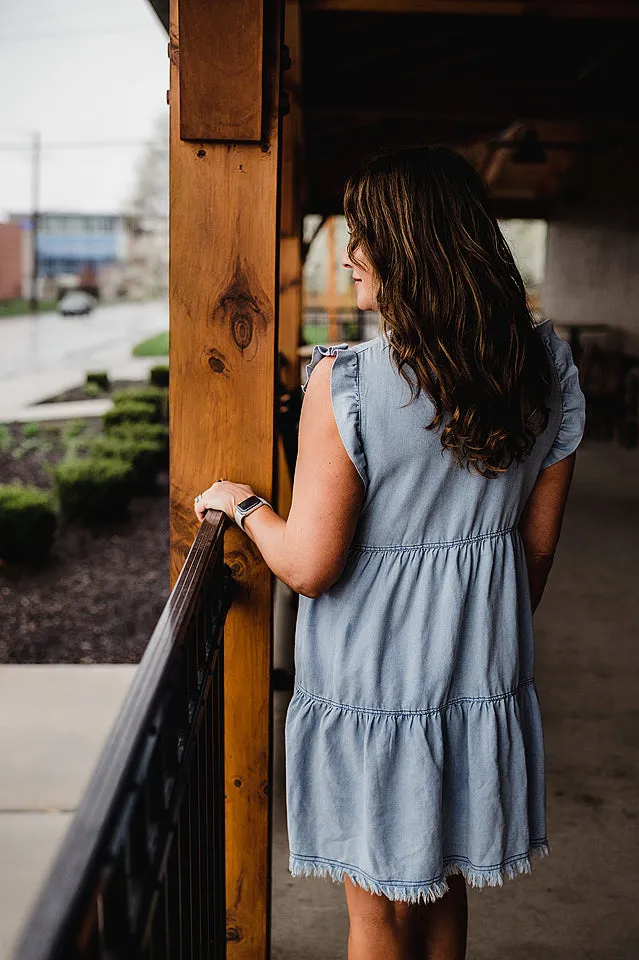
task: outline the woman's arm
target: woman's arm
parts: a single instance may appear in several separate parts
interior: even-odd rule
[[[330,587],[342,573],[355,529],[364,493],[363,484],[342,443],[333,412],[330,390],[330,378],[335,357],[326,356],[316,365],[306,387],[300,418],[298,448],[290,511],[286,522],[268,508],[254,510],[244,521],[245,530],[256,544],[269,568],[281,579],[298,592],[310,597],[316,597]]]
[[[286,521],[268,506],[259,507],[244,519],[244,528],[250,539],[254,541],[268,566],[276,576],[297,592],[314,598],[330,587],[340,576],[344,568],[364,496],[364,485],[342,442],[334,416],[330,391],[330,379],[335,356],[325,356],[314,368],[304,395],[299,426],[298,452],[294,477],[291,507]],[[238,490],[239,501],[250,494]]]
[[[577,452],[573,453],[542,470],[520,517],[519,528],[523,540],[527,563],[529,579],[532,611],[536,610],[544,591],[560,535],[566,501],[572,480]]]

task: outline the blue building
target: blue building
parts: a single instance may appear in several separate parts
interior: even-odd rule
[[[104,215],[81,213],[58,213],[46,212],[39,215],[38,242],[38,275],[42,278],[55,278],[65,275],[79,275],[87,268],[92,268],[97,276],[105,266],[123,265],[126,257],[127,237],[125,218],[121,215]],[[32,215],[13,214],[10,219],[23,227],[29,248],[32,226]]]

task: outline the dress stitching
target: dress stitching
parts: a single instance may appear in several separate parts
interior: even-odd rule
[[[561,415],[558,428],[550,447],[544,458],[544,462],[552,450],[561,432],[564,422],[565,414],[565,410],[563,390],[561,378],[553,350],[550,344],[550,338],[542,337],[544,343],[551,360],[551,366],[554,372],[560,400],[561,410]],[[557,335],[555,331],[550,326],[551,335],[554,334],[557,339],[562,340]]]
[[[420,886],[424,884],[435,882],[439,877],[432,878],[425,881],[410,881],[398,879],[385,879],[380,881],[353,864],[319,856],[309,856],[295,853],[291,850],[291,856],[297,859],[307,861],[315,861],[340,865],[354,869],[368,879],[387,884],[401,884],[405,886]],[[476,865],[466,857],[452,855],[443,857],[441,861],[445,864],[452,862],[463,862],[474,870],[483,871],[493,870],[525,858],[529,855],[525,853],[507,857],[498,863],[489,865]],[[532,838],[529,842],[529,848],[547,844],[547,838],[537,840]]]
[[[360,368],[359,356],[356,355],[356,384],[357,396],[358,418],[358,430],[360,442],[362,446],[362,450],[364,450],[363,439],[363,414],[361,400],[361,391]]]
[[[518,524],[513,524],[512,526],[494,531],[488,533],[460,539],[448,541],[439,541],[418,543],[414,544],[382,545],[359,543],[351,543],[350,550],[378,551],[400,551],[416,549],[422,549],[437,548],[453,546],[485,540],[503,535],[517,529]]]
[[[353,347],[349,348],[358,354],[361,354],[375,346],[376,343],[382,339],[380,335],[379,337],[372,338],[369,342],[365,342],[365,344],[357,344]]]
[[[360,713],[374,714],[386,716],[430,716],[441,712],[450,706],[465,703],[495,703],[513,697],[526,687],[534,685],[534,677],[522,681],[513,689],[505,693],[489,697],[461,697],[450,699],[438,707],[415,710],[400,709],[392,710],[358,706],[333,700],[311,692],[302,686],[299,682],[295,682],[295,690],[314,700]]]
[[[554,354],[547,340],[546,342],[546,348],[551,358],[559,390],[561,406],[561,419],[557,434],[559,433],[563,425],[565,413],[564,400],[561,378],[559,372]],[[558,337],[557,339],[562,339]]]

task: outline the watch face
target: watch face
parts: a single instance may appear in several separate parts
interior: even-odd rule
[[[247,510],[261,502],[260,496],[252,495],[245,499],[238,504],[238,509],[242,511],[243,510]]]

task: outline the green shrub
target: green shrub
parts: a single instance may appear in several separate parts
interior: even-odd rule
[[[126,422],[109,426],[106,435],[122,439],[146,440],[150,440],[158,443],[161,447],[163,455],[163,465],[168,466],[169,442],[169,429],[165,424],[157,423],[139,423]]]
[[[40,434],[40,424],[36,422],[28,422],[23,424],[22,429],[22,436],[26,439],[31,439],[38,438]]]
[[[96,398],[102,396],[103,391],[98,384],[94,383],[86,383],[84,387],[84,394],[89,398]]]
[[[56,487],[62,513],[68,519],[94,524],[125,519],[129,517],[129,504],[134,491],[134,478],[132,465],[120,459],[94,457],[84,460],[73,460],[60,464],[54,472]]]
[[[13,444],[11,432],[5,424],[0,424],[0,453],[8,453]]]
[[[150,383],[155,386],[162,388],[168,388],[169,384],[169,369],[168,365],[156,365],[149,370],[149,377]]]
[[[104,371],[99,371],[95,372],[87,372],[86,377],[86,386],[93,384],[97,386],[101,392],[105,392],[109,390],[110,384],[108,373]]]
[[[0,558],[7,563],[22,562],[38,563],[46,560],[49,556],[54,537],[57,521],[56,513],[50,495],[34,487],[14,485],[1,485],[0,490]]]
[[[130,464],[133,470],[133,483],[135,492],[147,492],[154,489],[159,471],[164,467],[165,455],[162,440],[135,438],[131,435],[117,436],[110,434],[95,439],[90,446],[90,452],[93,457],[108,459],[118,459]]]
[[[112,396],[113,402],[116,407],[122,405],[132,403],[139,403],[152,404],[155,408],[157,412],[157,419],[160,420],[166,416],[167,408],[167,390],[162,388],[150,385],[144,385],[146,386],[125,388],[114,392]]]
[[[66,423],[62,431],[63,442],[67,442],[80,436],[86,431],[88,425],[86,420],[81,419],[72,419]]]
[[[127,423],[150,423],[157,422],[158,416],[156,406],[150,403],[130,402],[121,402],[116,405],[104,415],[103,421],[105,429],[108,431],[112,426]]]

